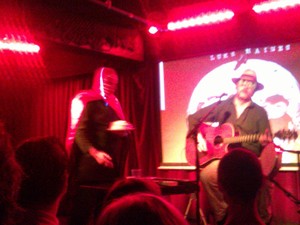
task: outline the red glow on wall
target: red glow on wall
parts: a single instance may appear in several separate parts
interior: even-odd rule
[[[5,50],[13,51],[15,52],[32,53],[38,53],[40,49],[41,48],[37,45],[32,43],[29,43],[21,41],[11,40],[7,38],[2,38],[4,39],[0,41],[0,51]]]
[[[276,1],[272,1],[264,2],[257,4],[254,5],[252,9],[257,13],[260,14],[260,13],[264,13],[272,11],[283,10],[281,9],[286,9],[294,7],[298,5],[300,5],[300,0],[280,0]]]
[[[204,13],[196,17],[189,18],[173,22],[169,22],[167,26],[169,31],[170,30],[177,30],[191,27],[200,26],[206,25],[219,23],[227,21],[233,18],[234,14],[234,12],[230,10],[225,9],[215,12]]]

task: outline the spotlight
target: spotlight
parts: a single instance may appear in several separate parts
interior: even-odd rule
[[[254,5],[252,9],[258,14],[272,11],[276,11],[281,9],[285,9],[297,6],[298,5],[300,5],[300,0],[278,0],[276,1],[272,1],[264,2],[257,4]]]
[[[196,17],[184,19],[179,21],[171,22],[169,22],[167,26],[169,31],[170,30],[177,30],[190,27],[201,26],[210,24],[214,24],[227,21],[233,18],[234,14],[234,12],[230,10],[225,9],[219,11],[204,13]]]
[[[1,40],[0,41],[0,50],[7,50],[17,52],[35,53],[38,53],[40,49],[40,47],[39,46],[35,44],[22,41],[15,40],[15,38],[10,39],[6,37],[5,37]]]
[[[154,26],[150,26],[150,28],[148,30],[149,33],[151,34],[155,34],[160,30],[158,28]]]

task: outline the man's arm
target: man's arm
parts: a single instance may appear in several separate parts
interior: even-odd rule
[[[113,165],[111,156],[102,150],[100,149],[96,149],[93,145],[90,139],[91,138],[89,134],[91,128],[88,126],[89,120],[90,108],[90,104],[87,104],[82,113],[81,118],[80,116],[78,127],[76,131],[75,140],[80,149],[83,153],[91,155],[98,163],[99,164],[112,168],[115,165]]]

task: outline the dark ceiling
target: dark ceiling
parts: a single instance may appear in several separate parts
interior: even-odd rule
[[[112,23],[116,24],[129,25],[148,22],[154,22],[160,24],[164,23],[168,18],[171,11],[179,7],[188,6],[195,4],[211,2],[210,3],[220,2],[221,1],[207,0],[26,0],[30,7],[38,9],[40,7],[44,8],[49,7],[54,8],[62,12],[66,11],[74,13],[107,23]],[[227,0],[224,2],[229,2],[233,0]]]
[[[289,42],[300,41],[300,7],[281,13],[273,15],[259,16],[251,14],[251,7],[254,3],[263,0],[11,0],[7,2],[0,1],[0,14],[2,18],[2,23],[0,27],[0,34],[7,34],[8,30],[15,26],[11,33],[17,30],[26,33],[37,41],[37,34],[32,31],[37,31],[47,37],[47,32],[58,32],[61,39],[68,35],[74,35],[78,40],[87,37],[95,38],[89,27],[99,23],[116,27],[134,28],[139,31],[146,31],[146,24],[153,22],[159,25],[165,25],[167,21],[185,16],[189,16],[199,12],[205,12],[223,6],[230,8],[237,12],[235,18],[227,23],[194,28],[173,32],[167,32],[152,36],[145,32],[141,32],[148,46],[144,54],[149,54],[157,60],[166,60],[190,57],[210,53],[218,53],[232,49],[239,49],[252,46],[263,46],[271,44],[279,44]],[[80,74],[90,70],[99,62],[95,55],[99,52],[81,52],[74,54],[73,50],[61,52],[51,44],[41,52],[46,68],[51,71],[51,76],[62,76],[57,74],[72,74],[75,69]],[[75,61],[83,62],[84,60],[91,63],[90,67],[82,68],[78,65],[74,70],[75,63],[68,63]],[[74,28],[74,24],[84,23],[83,29],[75,29],[63,25],[71,23]],[[11,66],[12,62],[8,60],[6,55],[2,54],[3,63]],[[31,66],[40,68],[40,61],[35,64],[31,62]],[[24,65],[28,66],[27,60]],[[64,49],[71,47],[67,45]],[[12,68],[7,68],[8,72]]]
[[[219,26],[212,26],[208,28],[197,28],[186,31],[179,32],[180,36],[184,37],[184,41],[191,42],[187,37],[201,39],[205,35],[205,39],[214,38],[224,34],[231,35],[226,32],[234,33],[233,36],[243,39],[245,37],[239,37],[237,33],[244,32],[250,37],[250,41],[252,41],[251,33],[263,32],[263,34],[258,33],[259,36],[265,35],[266,31],[270,31],[271,36],[275,35],[277,39],[285,38],[284,33],[290,40],[291,32],[294,36],[295,30],[299,32],[299,16],[300,6],[279,15],[275,13],[275,16],[258,17],[253,15],[252,7],[255,3],[264,1],[266,0],[26,0],[29,4],[30,10],[35,10],[37,14],[43,14],[46,8],[60,14],[80,16],[94,22],[109,24],[126,27],[132,27],[147,30],[147,24],[155,23],[155,24],[163,27],[171,20],[192,16],[203,12],[212,11],[216,9],[225,7],[232,9],[235,13],[235,19],[231,27],[221,25]],[[215,31],[219,29],[220,33]]]
[[[190,13],[196,13],[201,10],[206,11],[219,7],[228,7],[234,9],[235,11],[240,10],[244,10],[257,3],[265,0],[26,0],[37,5],[58,8],[62,10],[66,10],[85,15],[96,20],[104,20],[109,23],[112,22],[124,23],[128,22],[127,19],[138,22],[145,22],[143,21],[154,22],[159,24],[163,24],[171,18],[175,11],[179,11],[186,12],[187,8]]]

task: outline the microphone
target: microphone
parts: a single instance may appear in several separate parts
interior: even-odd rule
[[[222,93],[221,95],[217,96],[210,96],[208,99],[208,100],[213,99],[218,99],[222,100],[220,99],[228,95],[227,93]]]
[[[228,95],[227,93],[222,93],[218,98],[222,99],[221,98]]]

